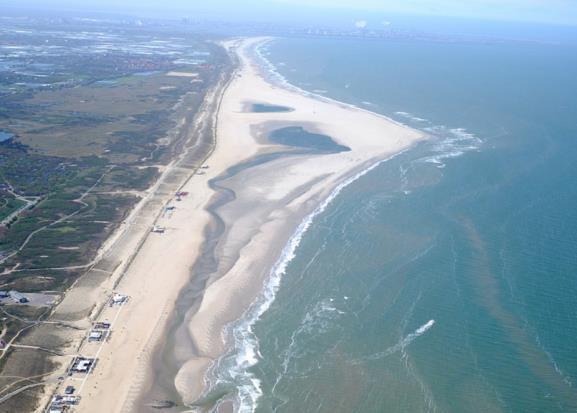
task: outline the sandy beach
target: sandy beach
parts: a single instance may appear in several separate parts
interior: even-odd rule
[[[214,360],[223,354],[230,340],[223,333],[225,326],[241,317],[260,292],[283,248],[303,218],[312,212],[340,184],[361,171],[409,147],[425,137],[420,133],[372,112],[305,94],[267,79],[254,57],[254,48],[264,39],[248,39],[229,42],[226,47],[238,56],[239,69],[224,94],[218,111],[216,145],[202,172],[187,180],[180,190],[188,192],[170,213],[162,213],[155,223],[167,229],[163,234],[151,234],[139,245],[126,245],[127,251],[138,248],[128,267],[115,270],[125,272],[114,289],[130,296],[130,301],[119,309],[105,309],[104,317],[114,319],[114,330],[108,342],[97,351],[98,365],[82,385],[82,401],[76,410],[82,412],[138,412],[155,411],[151,406],[158,400],[173,400],[179,396],[187,405],[196,401],[205,389],[205,375]],[[327,154],[286,153],[288,148],[267,142],[267,132],[272,129],[296,125],[329,136],[339,144],[348,146],[351,151]],[[251,112],[246,110],[254,103],[285,106],[293,109],[288,112]],[[166,206],[159,201],[149,208],[150,222]],[[173,193],[174,185],[156,189],[169,199]]]
[[[182,322],[171,332],[178,338],[172,346],[164,349],[165,357],[174,357],[174,365],[180,365],[174,384],[185,403],[195,402],[204,386],[203,377],[198,374],[223,353],[230,340],[223,335],[223,328],[244,313],[259,293],[281,251],[300,222],[318,206],[340,183],[377,162],[403,150],[422,138],[422,134],[376,114],[344,104],[304,94],[276,82],[271,83],[254,60],[254,48],[262,39],[244,41],[235,46],[241,62],[241,71],[226,91],[218,120],[217,148],[210,163],[236,165],[243,160],[284,149],[266,142],[266,132],[270,129],[296,125],[303,126],[308,130],[328,135],[338,143],[350,147],[352,151],[326,155],[289,155],[236,170],[215,180],[222,195],[208,207],[222,225],[220,230],[210,229],[205,233],[213,242],[209,256],[216,257],[215,261],[194,266],[193,276],[205,280],[190,287],[202,291],[193,306],[182,314]],[[276,105],[291,108],[289,112],[253,113],[245,110],[252,104]],[[235,195],[223,200],[228,192]]]

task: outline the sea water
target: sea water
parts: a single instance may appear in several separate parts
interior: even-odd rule
[[[14,137],[14,135],[8,132],[7,132],[0,130],[0,142],[6,141]]]
[[[577,115],[577,47],[568,43],[449,43],[305,39],[283,39],[264,46],[261,52],[279,72],[279,77],[301,88],[378,112],[430,134],[430,140],[375,166],[344,183],[301,224],[280,258],[262,295],[242,320],[231,327],[236,341],[233,350],[219,361],[214,373],[225,392],[234,394],[241,412],[569,412],[577,410]]]

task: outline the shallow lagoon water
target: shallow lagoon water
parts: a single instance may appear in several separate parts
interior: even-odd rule
[[[292,109],[288,107],[277,105],[264,104],[258,103],[256,103],[251,105],[251,112],[259,113],[276,112],[287,112],[292,111]]]
[[[329,136],[317,133],[309,132],[305,128],[297,126],[290,126],[274,130],[269,134],[268,139],[273,142],[279,144],[296,147],[310,149],[321,152],[328,153],[334,153],[346,151],[350,151],[350,148],[346,146],[338,144]]]

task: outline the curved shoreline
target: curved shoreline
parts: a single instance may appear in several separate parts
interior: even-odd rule
[[[296,248],[295,237],[300,238],[313,219],[348,185],[391,157],[405,150],[424,138],[424,134],[381,115],[350,105],[267,81],[255,56],[255,49],[264,39],[246,39],[228,47],[238,56],[242,66],[239,75],[225,92],[225,103],[220,114],[217,142],[225,145],[231,129],[253,146],[252,156],[228,169],[208,183],[220,192],[206,208],[213,218],[206,228],[201,257],[206,253],[211,263],[207,266],[198,259],[193,268],[193,283],[203,280],[204,288],[196,289],[194,306],[189,300],[179,306],[185,310],[179,317],[181,324],[172,328],[174,333],[182,342],[175,341],[171,350],[182,363],[175,375],[175,387],[185,404],[194,405],[202,395],[206,395],[214,369],[225,354],[233,348],[233,326],[243,322],[273,281],[272,275],[279,266],[289,244]],[[279,151],[277,146],[258,141],[254,128],[267,122],[314,124],[320,132],[334,138],[337,143],[352,146],[352,153],[332,155],[294,153]],[[242,113],[248,100],[295,108],[290,112],[260,113]],[[357,133],[370,135],[360,142],[351,124],[363,125]],[[284,170],[295,175],[293,179],[278,172]],[[255,202],[259,204],[257,211],[246,208]],[[267,189],[278,194],[262,198]],[[263,157],[268,158],[266,163],[249,161]],[[333,121],[341,114],[346,116],[344,121]],[[322,156],[325,166],[316,165]],[[192,295],[182,292],[181,298]],[[383,136],[391,139],[382,143]],[[343,124],[349,126],[343,133]],[[255,320],[263,313],[258,311]]]
[[[77,394],[81,393],[82,402],[76,409],[82,412],[155,412],[158,405],[193,404],[206,389],[205,376],[211,365],[230,349],[231,339],[227,327],[242,317],[260,295],[278,258],[303,220],[327,201],[337,187],[352,176],[424,139],[424,134],[395,123],[380,115],[347,105],[315,98],[265,81],[252,53],[262,39],[241,39],[224,44],[239,69],[230,78],[224,75],[205,102],[190,140],[190,144],[152,190],[150,200],[134,223],[144,235],[136,242],[118,246],[126,260],[115,272],[104,298],[115,290],[130,297],[129,304],[118,309],[107,307],[98,319],[113,320],[115,327],[106,344],[95,349],[98,366],[94,373],[84,378]],[[336,153],[318,153],[272,144],[262,136],[270,126],[304,126],[352,150]],[[293,108],[291,112],[249,113],[243,110],[248,102],[256,102]],[[174,195],[177,191],[189,193],[175,202]],[[153,225],[163,227],[162,235],[151,230]],[[210,154],[208,161],[199,152]],[[204,137],[196,143],[195,136]],[[201,254],[206,251],[204,264]]]
[[[247,370],[258,362],[256,355],[260,354],[259,342],[254,336],[253,327],[274,302],[283,277],[289,264],[296,256],[296,251],[300,245],[303,238],[317,217],[327,209],[344,189],[382,164],[405,152],[405,150],[395,154],[388,158],[379,160],[365,168],[353,173],[335,188],[313,211],[306,215],[294,231],[272,267],[261,291],[247,310],[235,321],[224,327],[225,336],[233,338],[233,342],[224,354],[212,364],[207,374],[206,383],[207,387],[201,398],[207,398],[207,393],[211,391],[210,383],[218,385],[219,378],[216,369],[223,369],[231,367],[222,367],[223,360],[234,358],[240,373],[245,375],[248,380],[244,386],[239,384],[238,389],[236,410],[253,412],[261,395],[259,381]],[[250,354],[255,358],[243,361],[243,355]]]
[[[262,54],[261,48],[267,45],[267,43],[271,43],[276,39],[271,37],[263,38],[262,37],[261,44],[256,47],[254,54],[256,58],[261,60],[261,64],[266,67],[270,78],[263,74],[264,78],[278,86],[326,103],[339,105],[343,107],[347,107],[356,110],[363,111],[369,114],[378,116],[390,122],[405,128],[413,129],[412,127],[378,112],[374,112],[354,104],[341,101],[310,91],[304,89],[289,82],[284,75],[280,73],[271,61]],[[418,132],[424,134],[423,130]]]

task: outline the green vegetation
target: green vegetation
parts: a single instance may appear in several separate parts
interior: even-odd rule
[[[0,196],[0,221],[6,218],[16,211],[23,207],[23,206],[27,204],[23,201],[16,198],[10,194],[4,194]]]
[[[124,221],[131,208],[144,196],[163,168],[190,142],[192,126],[209,86],[213,85],[228,61],[224,50],[187,32],[174,32],[164,24],[153,27],[129,27],[105,22],[77,24],[72,20],[47,22],[5,17],[0,35],[0,233],[0,289],[27,292],[65,291],[76,282],[97,286],[119,262],[109,256],[98,262],[98,271],[91,269],[103,242]],[[16,337],[15,344],[42,346],[41,351],[31,347],[12,347],[0,353],[0,396],[39,380],[55,369],[51,351],[58,351],[69,344],[66,317],[44,323],[52,308],[13,304],[10,300],[0,303],[0,338],[8,343]],[[30,411],[40,408],[37,404],[41,386],[26,390],[3,402],[2,411]]]
[[[14,137],[0,142],[0,217],[7,217],[17,211],[16,217],[0,226],[0,272],[4,274],[0,289],[17,289],[25,291],[63,290],[81,274],[94,257],[99,246],[123,220],[130,209],[159,175],[159,168],[170,160],[188,136],[188,128],[202,102],[208,86],[215,81],[225,60],[223,51],[217,46],[185,36],[178,41],[171,35],[151,53],[150,42],[165,34],[161,32],[144,33],[140,31],[133,36],[126,32],[99,37],[100,29],[96,35],[76,39],[64,30],[23,35],[8,30],[0,34],[5,41],[21,46],[20,52],[11,57],[13,67],[27,70],[0,73],[0,129]],[[35,47],[47,42],[60,47],[57,52],[63,55],[38,54]],[[24,73],[40,73],[45,86],[34,87]],[[91,46],[111,48],[106,54]],[[30,46],[31,53],[27,57],[21,52]],[[195,76],[180,76],[180,72],[195,73]],[[116,42],[122,53],[109,45]]]
[[[144,157],[149,157],[156,148],[156,142],[175,124],[175,120],[170,116],[173,108],[185,93],[200,93],[204,87],[199,83],[191,83],[185,78],[167,76],[163,73],[144,77],[134,76],[110,86],[102,86],[95,83],[81,87],[42,91],[31,97],[20,100],[17,106],[5,105],[4,111],[6,118],[0,120],[0,128],[13,131],[18,136],[18,142],[25,145],[34,151],[46,155],[73,158],[92,156],[101,156],[114,162],[125,163],[137,162]]]

